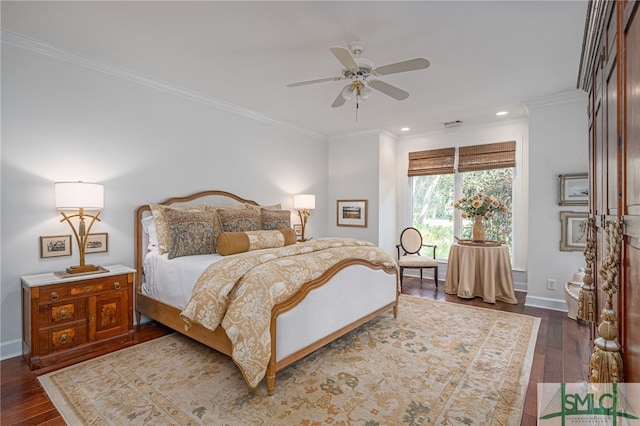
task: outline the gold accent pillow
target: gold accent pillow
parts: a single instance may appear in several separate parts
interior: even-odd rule
[[[218,253],[224,256],[255,250],[270,248],[276,248],[297,243],[297,238],[294,230],[290,228],[287,229],[273,230],[261,230],[245,232],[223,232],[219,234],[216,241]]]

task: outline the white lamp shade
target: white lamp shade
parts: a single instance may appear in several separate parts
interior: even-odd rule
[[[73,210],[81,208],[89,210],[101,210],[104,206],[104,190],[103,185],[94,183],[80,182],[57,182],[55,185],[55,204],[57,210]]]
[[[294,195],[294,209],[315,209],[315,195],[309,194]]]

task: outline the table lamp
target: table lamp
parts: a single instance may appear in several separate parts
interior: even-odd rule
[[[100,269],[98,266],[85,264],[85,254],[88,236],[95,221],[101,221],[98,217],[102,208],[104,207],[104,192],[103,185],[78,181],[79,182],[59,182],[55,183],[55,205],[57,210],[60,210],[63,217],[60,221],[67,221],[73,232],[79,248],[80,264],[76,266],[72,266],[66,269],[67,273],[72,274],[96,272]],[[70,219],[77,216],[79,218],[77,230]],[[67,215],[63,210],[78,210],[78,214]],[[95,215],[86,214],[85,210],[97,211]],[[92,218],[87,228],[85,223],[85,218]]]
[[[305,229],[308,217],[309,217],[311,209],[315,209],[315,195],[309,194],[294,195],[294,208],[298,210],[298,212],[301,222],[301,241],[306,241],[305,236]]]

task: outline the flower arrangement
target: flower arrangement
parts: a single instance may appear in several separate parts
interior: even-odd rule
[[[493,218],[494,212],[501,212],[505,213],[508,211],[506,206],[502,205],[500,201],[494,197],[479,192],[469,197],[464,197],[454,203],[454,208],[461,210],[461,215],[463,218],[467,218],[475,216],[481,216],[487,219]]]

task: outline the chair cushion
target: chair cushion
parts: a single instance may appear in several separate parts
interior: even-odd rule
[[[434,267],[439,265],[436,259],[418,255],[407,255],[405,256],[401,256],[398,261],[398,265],[404,267]]]

